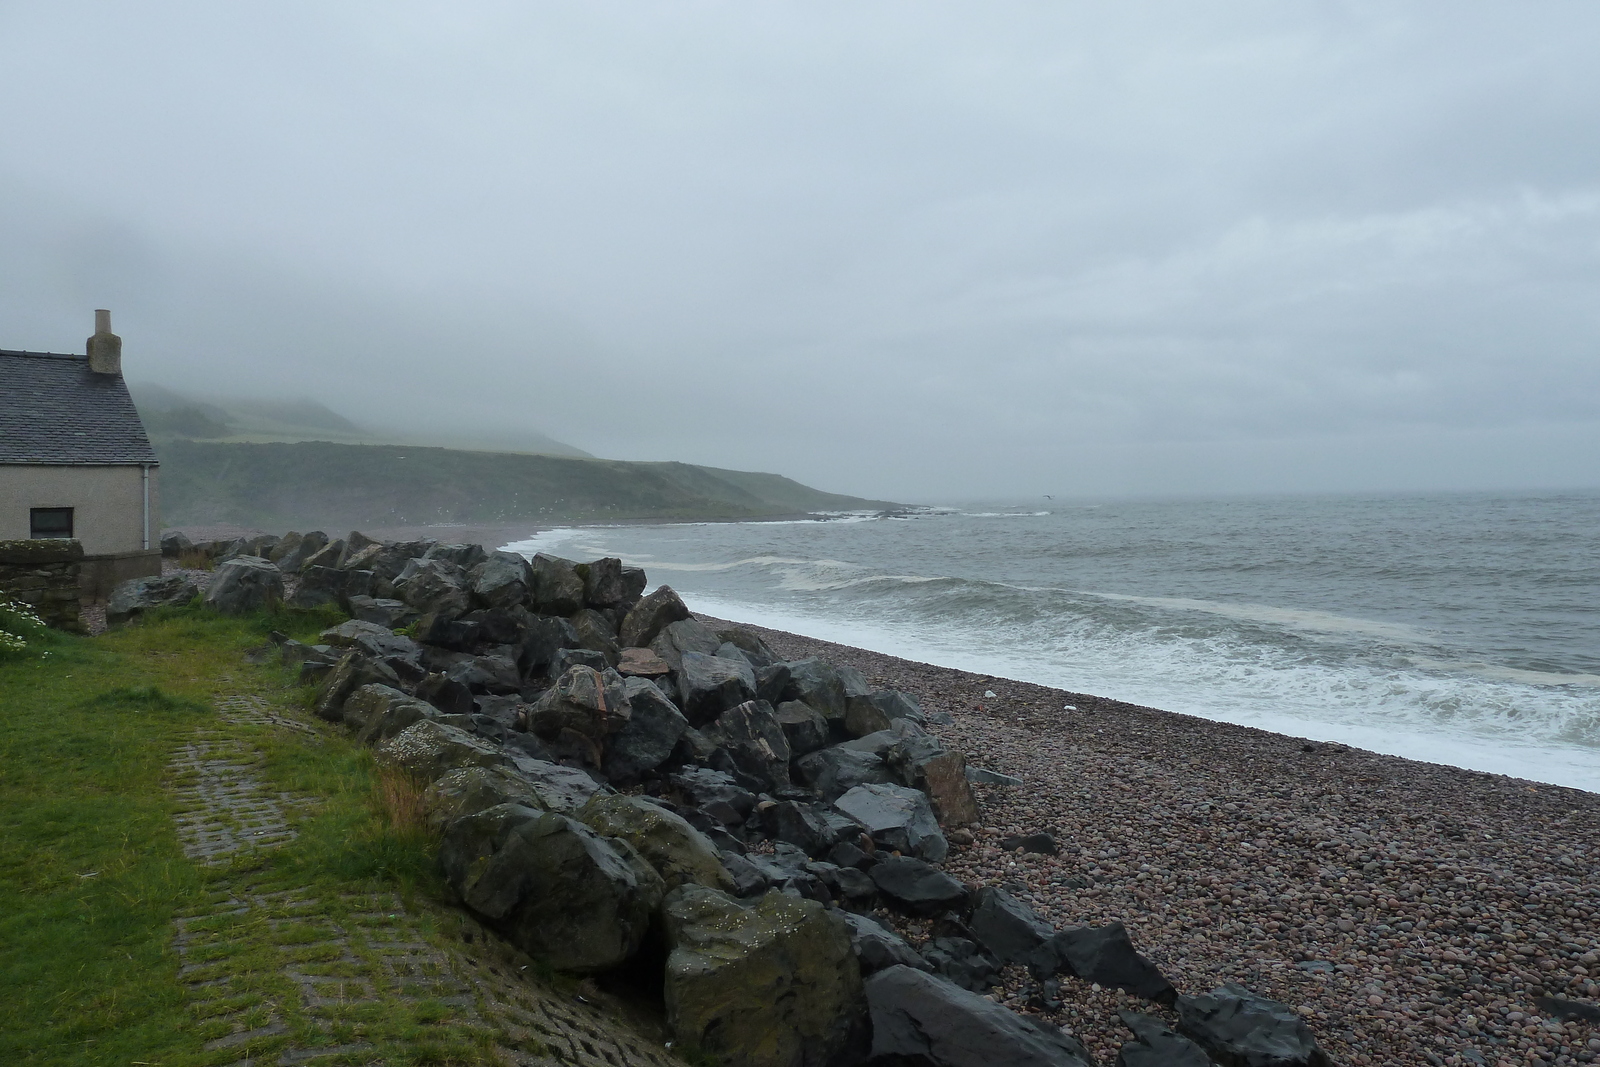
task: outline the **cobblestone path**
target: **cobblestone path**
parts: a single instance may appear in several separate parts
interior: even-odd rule
[[[591,1001],[544,987],[528,975],[531,962],[459,913],[412,915],[393,894],[341,894],[330,900],[281,883],[271,872],[217,872],[202,905],[176,919],[173,946],[181,961],[180,976],[209,1065],[239,1067],[386,1063],[398,1052],[398,1058],[427,1060],[428,1046],[475,1047],[484,1062],[533,1067],[678,1067],[679,1061]],[[262,784],[256,752],[217,731],[201,731],[173,759],[173,789],[184,805],[177,826],[187,855],[211,867],[226,865],[247,851],[280,847],[296,838],[286,816],[301,799],[271,792]],[[266,725],[315,734],[314,728],[273,711],[265,701],[247,697],[216,701],[223,723]],[[372,1041],[379,1030],[390,1038]]]

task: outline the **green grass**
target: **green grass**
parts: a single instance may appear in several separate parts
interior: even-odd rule
[[[398,897],[424,929],[436,924],[440,891],[427,832],[391,819],[370,754],[331,730],[316,738],[268,726],[230,725],[217,718],[214,698],[257,693],[284,710],[303,706],[307,698],[277,666],[251,666],[242,657],[275,627],[305,640],[333,621],[326,613],[294,612],[226,620],[191,606],[95,640],[50,634],[20,653],[0,654],[0,982],[0,1064],[207,1065],[237,1061],[245,1049],[203,1050],[204,1043],[232,1029],[216,1013],[238,1009],[287,1020],[292,1032],[249,1047],[250,1054],[269,1054],[310,1025],[282,962],[303,950],[306,968],[333,966],[317,945],[328,922],[358,923],[372,893]],[[297,840],[212,869],[184,857],[174,825],[171,761],[174,751],[201,728],[260,753],[256,772],[267,788],[308,798],[288,810]],[[392,1063],[485,1063],[484,1035],[451,1025],[439,1006],[384,994],[379,1003],[353,1007],[337,1021],[337,1036],[377,1044]],[[199,1007],[179,979],[173,921],[243,888],[259,894],[291,890],[314,906],[209,918],[208,967],[244,976],[224,1002]]]

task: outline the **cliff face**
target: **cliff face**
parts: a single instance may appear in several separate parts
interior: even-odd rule
[[[242,444],[171,440],[159,444],[166,523],[173,525],[225,522],[268,528],[284,526],[342,528],[451,522],[494,522],[525,519],[549,522],[757,518],[817,511],[894,508],[895,504],[821,492],[778,475],[723,470],[680,463],[649,463],[405,446],[336,444],[324,442]]]

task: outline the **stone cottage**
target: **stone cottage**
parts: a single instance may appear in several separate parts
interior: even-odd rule
[[[156,457],[121,374],[121,339],[111,332],[109,311],[96,310],[95,332],[82,355],[0,350],[0,540],[68,538],[79,540],[85,553],[81,570],[84,596],[102,597],[120,580],[160,572],[158,466]]]

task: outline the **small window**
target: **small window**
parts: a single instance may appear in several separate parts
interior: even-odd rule
[[[62,538],[73,538],[74,508],[67,508],[34,508],[30,510],[31,537],[35,539]]]

